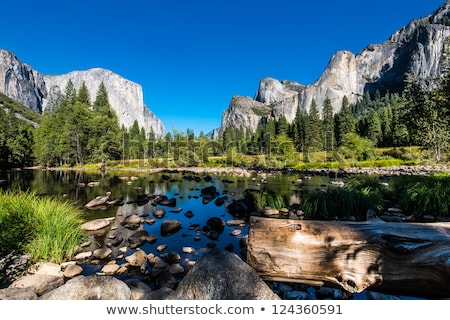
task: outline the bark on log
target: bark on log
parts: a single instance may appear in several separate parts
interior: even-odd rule
[[[264,280],[307,283],[313,285],[329,284],[338,286],[352,293],[361,292],[368,288],[373,290],[393,292],[398,294],[439,298],[450,297],[450,223],[419,224],[376,222],[339,222],[275,219],[251,216],[248,241],[247,261],[260,275]]]

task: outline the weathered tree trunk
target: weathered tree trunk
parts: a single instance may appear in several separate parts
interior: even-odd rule
[[[450,223],[419,224],[376,222],[336,222],[276,219],[251,217],[249,231],[247,261],[265,280],[306,283],[314,285],[333,284],[353,293],[360,292],[368,288],[375,290],[394,292],[399,294],[432,297],[450,297]]]

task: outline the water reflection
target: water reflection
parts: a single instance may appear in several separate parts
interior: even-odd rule
[[[194,259],[206,249],[211,240],[202,233],[201,229],[210,217],[220,217],[224,222],[236,218],[227,211],[227,205],[244,197],[244,191],[249,188],[272,191],[280,194],[289,200],[290,204],[299,203],[304,193],[330,181],[328,177],[318,176],[306,179],[299,175],[284,175],[280,173],[253,175],[249,177],[219,174],[202,174],[167,172],[163,173],[151,173],[127,171],[115,171],[47,170],[25,170],[5,173],[3,179],[8,181],[6,188],[13,190],[34,190],[39,194],[67,200],[85,211],[85,220],[114,217],[117,223],[124,217],[133,214],[156,219],[154,224],[145,223],[143,228],[151,235],[157,235],[158,239],[155,243],[143,245],[142,249],[148,252],[155,252],[158,245],[168,244],[167,250],[181,252],[184,246],[192,246],[196,251],[186,255],[186,259]],[[239,240],[248,233],[246,226],[238,237],[230,234],[238,227],[226,227],[215,242],[218,247],[231,249],[238,254],[240,249]],[[104,195],[108,192],[112,193],[109,200],[122,199],[125,205],[121,206],[105,206],[100,210],[87,210],[83,206],[95,197]],[[177,201],[175,207],[169,207],[148,203],[137,205],[136,200],[143,195],[163,195],[170,199],[173,198]],[[182,222],[182,230],[169,237],[161,237],[160,232],[161,224],[164,219],[175,219]],[[218,195],[225,201],[217,203],[213,200],[206,203],[201,195],[201,189],[210,186],[215,186]],[[153,211],[162,207],[167,211],[163,220],[153,217]],[[185,215],[188,211],[194,215],[189,217]],[[295,182],[303,178],[301,185]],[[98,243],[103,239],[96,239]]]

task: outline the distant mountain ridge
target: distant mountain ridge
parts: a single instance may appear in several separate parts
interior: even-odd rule
[[[228,107],[223,113],[220,130],[221,133],[226,127],[244,128],[254,132],[262,117],[271,117],[277,119],[283,114],[291,124],[295,116],[298,106],[302,110],[309,110],[312,101],[315,100],[320,111],[325,99],[330,98],[335,113],[341,109],[342,98],[346,95],[350,102],[354,103],[367,92],[372,93],[378,90],[382,93],[387,91],[394,92],[400,92],[404,87],[405,74],[410,73],[422,78],[434,78],[440,76],[446,40],[450,35],[450,4],[446,1],[440,8],[426,18],[414,20],[394,33],[389,39],[381,44],[373,44],[368,46],[356,55],[348,51],[340,51],[333,55],[326,68],[320,77],[314,84],[304,85],[291,81],[281,81],[268,77],[261,79],[259,86],[254,98],[238,96],[233,96]]]
[[[91,101],[94,101],[99,86],[102,81],[107,89],[110,104],[118,116],[119,124],[129,128],[135,121],[149,133],[152,129],[156,136],[161,136],[165,134],[165,129],[161,120],[144,104],[142,86],[124,78],[109,70],[98,68],[82,71],[75,71],[60,75],[43,75],[27,64],[19,60],[13,53],[0,48],[0,92],[37,112],[41,113],[49,107],[53,106],[59,102],[70,79],[77,90],[85,83],[91,95]]]

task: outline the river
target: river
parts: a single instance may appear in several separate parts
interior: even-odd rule
[[[329,185],[333,179],[323,175],[306,176],[301,174],[286,175],[281,173],[268,173],[234,174],[207,172],[203,173],[181,172],[163,172],[153,173],[128,170],[109,170],[105,173],[98,170],[23,170],[4,173],[1,179],[7,180],[8,184],[3,187],[12,190],[33,190],[42,195],[58,198],[72,203],[84,212],[83,218],[87,221],[102,218],[114,218],[118,215],[124,216],[132,211],[142,216],[151,216],[153,210],[157,208],[148,203],[138,205],[135,200],[141,195],[147,194],[154,195],[164,195],[176,199],[176,205],[172,207],[159,206],[166,211],[165,219],[175,219],[180,220],[183,226],[183,230],[167,238],[161,237],[153,244],[147,244],[142,248],[148,252],[155,252],[157,246],[163,244],[169,244],[168,250],[180,251],[182,247],[188,245],[194,247],[196,254],[200,254],[210,240],[206,237],[196,237],[196,231],[188,228],[192,225],[204,226],[207,220],[215,216],[225,221],[236,218],[228,212],[227,205],[236,200],[243,199],[245,189],[269,190],[281,194],[290,204],[299,203],[303,194],[311,190]],[[247,228],[242,229],[242,235],[234,236],[230,234],[233,228],[226,226],[217,243],[217,247],[232,247],[237,254],[240,250],[239,240],[247,234]],[[107,191],[111,193],[110,200],[123,199],[124,205],[99,207],[94,210],[84,208],[85,204],[96,197],[105,195]],[[215,186],[219,198],[223,199],[225,203],[218,205],[215,200],[205,203],[200,195],[201,189],[209,186]],[[155,224],[145,224],[144,228],[150,234],[158,235],[162,219],[156,219]],[[189,211],[194,215],[190,218],[184,214]]]
[[[223,248],[241,254],[241,241],[248,233],[248,225],[239,227],[242,233],[234,236],[230,233],[238,227],[226,225],[227,221],[237,218],[228,211],[227,206],[234,201],[242,199],[246,189],[268,190],[282,195],[290,205],[300,203],[303,196],[311,190],[340,187],[344,181],[337,177],[319,173],[313,174],[273,172],[247,172],[243,173],[205,172],[182,172],[172,171],[150,172],[134,170],[109,170],[105,173],[98,170],[23,170],[3,172],[0,179],[6,181],[1,188],[13,190],[33,190],[42,195],[58,198],[72,203],[83,211],[83,217],[86,221],[102,218],[114,218],[118,220],[127,215],[134,213],[140,216],[153,218],[154,209],[162,208],[167,212],[163,219],[154,219],[154,223],[146,223],[142,226],[149,234],[158,236],[156,242],[143,244],[140,248],[146,252],[158,255],[157,246],[168,245],[164,252],[181,252],[182,264],[186,265],[188,261],[196,261],[213,243],[218,248]],[[200,230],[211,217],[217,217],[225,222],[225,227],[217,240],[213,241]],[[83,206],[95,197],[104,195],[110,192],[110,200],[122,199],[124,204],[120,206],[111,205],[97,208],[95,210],[87,209]],[[175,199],[177,203],[173,207],[151,205],[151,201],[143,203],[136,202],[140,195],[163,195],[170,199]],[[164,219],[175,219],[181,222],[182,230],[170,236],[161,236],[160,230],[161,224]],[[214,185],[217,191],[217,198],[224,199],[223,203],[218,203],[213,200],[208,202],[201,195],[201,189]],[[84,268],[84,275],[100,271],[102,265],[86,264]],[[103,236],[90,237],[99,247],[106,240]],[[183,253],[183,247],[193,247],[193,252]],[[355,299],[365,299],[364,295],[354,295]],[[191,212],[193,216],[187,217],[186,212]]]

